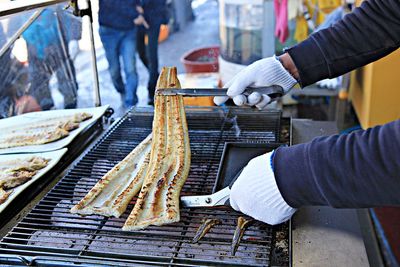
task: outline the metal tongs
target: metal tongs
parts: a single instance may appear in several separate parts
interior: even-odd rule
[[[156,90],[156,95],[161,95],[168,96],[181,95],[187,97],[193,97],[214,96],[227,96],[227,92],[228,88],[184,88],[180,89],[172,88],[160,88]],[[277,98],[283,96],[284,92],[282,87],[277,85],[271,85],[273,86],[255,87],[247,87],[243,94],[245,95],[249,95],[254,92],[257,92],[261,94],[265,94],[272,98]]]

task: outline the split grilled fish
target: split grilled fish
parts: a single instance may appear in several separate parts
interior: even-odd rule
[[[74,115],[47,119],[41,121],[37,121],[31,124],[17,127],[9,129],[5,129],[0,135],[0,149],[24,146],[46,144],[64,138],[69,135],[69,132],[79,127],[79,123],[92,117],[91,113],[81,112]]]
[[[144,178],[146,174],[150,158],[151,138],[151,134],[145,139],[131,152],[120,162],[104,175],[87,194],[82,200],[71,209],[71,213],[75,213],[83,215],[89,215],[94,214],[106,216],[112,216],[119,217],[126,209],[129,203],[132,199],[140,190],[142,186]]]
[[[122,230],[138,230],[143,229],[150,225],[161,225],[180,221],[180,212],[179,208],[180,198],[180,192],[187,178],[190,166],[190,149],[188,132],[186,118],[182,96],[156,96],[155,101],[155,109],[153,123],[153,135],[149,167],[138,198],[133,210],[124,225]],[[177,71],[175,67],[164,67],[161,73],[157,84],[157,88],[180,88],[180,84],[177,78]]]
[[[46,167],[49,161],[50,160],[40,157],[32,157],[19,160],[13,160],[0,162],[0,188],[7,189],[13,188],[22,184],[26,182],[31,179],[35,174],[36,176],[37,171]]]

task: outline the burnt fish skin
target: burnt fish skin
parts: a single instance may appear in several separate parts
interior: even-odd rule
[[[240,216],[237,221],[237,224],[232,241],[231,250],[231,256],[235,256],[237,250],[240,244],[242,238],[246,229],[255,221],[251,219],[248,220],[245,218],[241,216]]]
[[[205,236],[205,234],[209,232],[210,229],[216,225],[217,225],[221,224],[221,220],[217,218],[206,218],[208,219],[203,219],[202,222],[201,226],[198,229],[194,237],[192,242],[195,243],[196,243]]]

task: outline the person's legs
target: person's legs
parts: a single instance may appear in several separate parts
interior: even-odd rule
[[[125,94],[125,89],[121,74],[120,62],[119,55],[119,49],[123,35],[120,31],[112,29],[108,27],[100,26],[99,32],[109,66],[109,70],[112,80],[114,86],[117,91],[121,94]]]
[[[160,29],[160,25],[155,25],[147,31],[148,37],[147,54],[149,74],[148,90],[149,94],[149,103],[152,104],[154,100],[155,86],[156,88],[157,80],[159,75],[158,68],[158,40]]]
[[[69,109],[77,107],[77,91],[78,87],[75,74],[75,69],[72,61],[69,56],[68,51],[63,51],[60,46],[58,47],[54,47],[53,51],[51,56],[56,57],[52,61],[54,66],[52,66],[57,77],[58,86],[59,92],[63,95],[64,99],[64,108]]]
[[[137,104],[138,100],[136,93],[138,82],[138,78],[136,70],[136,28],[125,32],[124,37],[121,42],[120,51],[123,60],[124,70],[126,80],[125,85],[125,90],[126,94],[125,99],[125,105],[129,107]]]
[[[146,48],[145,39],[146,31],[144,27],[142,26],[138,26],[137,39],[136,37],[137,43],[137,51],[140,58],[144,65],[148,68],[148,62],[146,52]]]

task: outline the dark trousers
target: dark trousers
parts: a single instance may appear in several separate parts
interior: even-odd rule
[[[159,77],[158,66],[158,40],[160,29],[160,24],[151,25],[150,29],[146,29],[142,26],[138,28],[137,42],[137,49],[139,56],[141,60],[148,70],[149,72],[148,90],[150,103],[152,103],[154,99],[155,88],[157,83],[158,75]],[[145,42],[145,35],[149,36],[148,37],[148,42],[146,46]]]
[[[53,73],[55,73],[57,78],[57,83],[58,89],[64,98],[64,108],[77,108],[77,91],[78,87],[76,78],[74,65],[67,52],[63,51],[59,46],[55,45],[56,46],[47,47],[45,53],[44,58],[40,58],[37,56],[34,48],[28,48],[29,74],[31,86],[30,87],[30,92],[36,99],[43,110],[51,109],[54,105],[49,86],[50,79]]]

